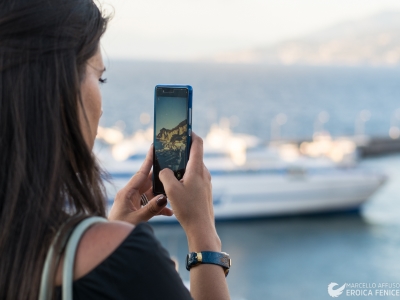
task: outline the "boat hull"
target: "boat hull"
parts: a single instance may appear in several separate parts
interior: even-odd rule
[[[275,173],[249,172],[238,172],[230,174],[228,172],[212,174],[214,211],[216,220],[281,216],[352,210],[356,209],[372,195],[387,179],[384,175],[371,173],[358,170],[334,170],[336,171],[318,172],[314,174],[293,175],[286,173],[279,174]],[[130,177],[119,176],[114,181],[116,190],[124,186]],[[176,222],[175,217],[157,216],[150,221],[154,222]],[[109,195],[109,199],[113,199],[113,195]]]

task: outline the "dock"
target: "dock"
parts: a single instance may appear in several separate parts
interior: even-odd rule
[[[400,139],[393,139],[389,137],[369,137],[363,144],[359,144],[356,142],[361,157],[365,157],[378,156],[387,154],[400,153]]]

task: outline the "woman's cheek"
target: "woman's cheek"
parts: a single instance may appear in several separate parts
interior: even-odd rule
[[[86,79],[82,86],[82,99],[84,112],[81,112],[81,126],[84,136],[89,147],[92,147],[97,134],[97,130],[101,113],[101,104],[102,99],[97,77],[94,76]]]

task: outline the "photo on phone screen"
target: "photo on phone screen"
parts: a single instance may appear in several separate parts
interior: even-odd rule
[[[191,127],[191,91],[190,87],[161,87],[157,86],[155,93],[154,135],[154,150],[153,173],[153,190],[154,194],[164,194],[165,192],[162,184],[158,176],[161,169],[168,168],[174,172],[175,176],[178,180],[182,179],[187,165],[189,152]]]

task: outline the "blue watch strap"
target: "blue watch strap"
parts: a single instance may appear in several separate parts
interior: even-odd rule
[[[203,251],[201,252],[193,252],[188,254],[187,257],[186,264],[186,268],[188,271],[192,267],[196,266],[200,264],[211,264],[218,265],[224,268],[225,273],[226,277],[228,273],[231,266],[231,260],[229,254],[222,252]]]

